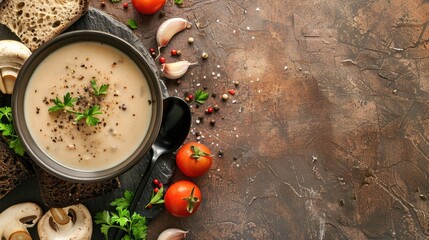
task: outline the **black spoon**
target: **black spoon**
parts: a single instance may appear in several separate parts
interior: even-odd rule
[[[129,207],[129,212],[133,213],[140,199],[144,189],[159,157],[164,154],[173,152],[181,146],[186,138],[189,132],[191,124],[191,113],[188,104],[180,98],[174,97],[169,97],[163,100],[163,116],[160,131],[152,147],[153,155],[148,167],[145,172],[143,177],[140,182],[136,191],[133,199]],[[114,239],[119,240],[123,237],[123,231],[119,230]]]

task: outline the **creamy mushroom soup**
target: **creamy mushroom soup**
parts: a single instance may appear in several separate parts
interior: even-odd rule
[[[25,95],[24,106],[25,119],[31,135],[42,150],[55,161],[67,167],[78,170],[91,171],[103,170],[115,166],[129,157],[138,147],[142,142],[148,130],[152,113],[151,96],[148,84],[143,74],[135,62],[122,52],[108,45],[95,42],[81,42],[68,45],[57,50],[42,61],[33,74],[28,84]],[[94,106],[98,106],[99,115],[94,110]],[[64,95],[69,95],[70,100],[64,99]],[[66,102],[70,103],[62,109],[61,103],[67,105]],[[109,84],[108,89],[101,86]],[[105,92],[97,96],[97,92]],[[88,122],[96,125],[91,126]],[[58,98],[59,102],[54,100]]]

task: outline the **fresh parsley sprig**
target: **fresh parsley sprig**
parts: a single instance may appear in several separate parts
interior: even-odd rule
[[[107,91],[109,87],[109,84],[103,84],[99,87],[97,86],[96,81],[95,79],[94,79],[90,81],[91,85],[91,87],[92,87],[94,91],[94,95],[96,96],[105,95],[107,94]]]
[[[84,110],[83,112],[79,112],[74,109],[74,103],[78,101],[78,98],[72,96],[68,91],[63,97],[63,101],[57,97],[52,100],[55,105],[49,108],[48,111],[51,112],[62,111],[70,113],[76,115],[75,120],[74,118],[76,124],[81,120],[85,119],[86,124],[89,126],[93,126],[97,125],[101,120],[93,115],[104,114],[100,109],[100,105],[94,105],[89,108]],[[103,84],[99,87],[98,87],[95,79],[90,81],[91,86],[94,91],[94,96],[106,95],[110,84]]]
[[[150,201],[145,207],[145,208],[149,208],[149,206],[151,207],[156,204],[163,204],[164,202],[163,196],[164,190],[164,188],[162,187],[160,188],[159,188],[158,192],[155,193],[153,190]]]
[[[128,19],[130,20],[127,20],[127,26],[132,30],[134,30],[138,28],[138,25],[136,21],[132,19]]]
[[[121,239],[146,240],[147,231],[146,218],[137,213],[130,214],[128,208],[131,202],[134,197],[134,193],[128,190],[124,192],[124,196],[113,201],[110,205],[115,208],[116,212],[111,212],[106,210],[102,212],[96,213],[94,220],[96,224],[101,224],[101,231],[104,235],[107,240],[108,238],[108,233],[111,228],[117,228],[122,230],[127,234]]]
[[[208,99],[209,95],[209,93],[205,92],[202,90],[197,90],[195,94],[195,101],[198,103],[202,104]]]
[[[75,122],[79,122],[81,119],[85,119],[86,124],[90,126],[94,126],[97,125],[100,120],[96,117],[94,117],[94,115],[98,115],[104,113],[98,109],[100,109],[100,107],[99,105],[95,105],[86,110],[82,113],[78,112],[76,112],[76,115]]]
[[[22,143],[19,139],[15,131],[13,124],[12,110],[11,107],[1,107],[0,110],[0,130],[1,134],[6,140],[10,148],[17,154],[21,156],[23,156],[25,152],[25,149]]]
[[[50,107],[48,110],[49,112],[53,112],[61,110],[65,110],[67,111],[67,107],[73,108],[74,104],[78,99],[76,98],[72,98],[70,93],[68,91],[63,97],[63,101],[61,101],[57,96],[56,99],[53,99],[55,106]],[[70,110],[70,109],[68,110],[69,112]]]

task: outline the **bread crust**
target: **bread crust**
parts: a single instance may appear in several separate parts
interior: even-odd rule
[[[3,138],[0,141],[0,200],[4,197],[11,191],[23,182],[34,175],[34,171],[31,165],[22,158],[17,155],[11,150],[7,144],[3,142]]]
[[[89,4],[89,0],[33,0],[29,1],[25,0],[5,0],[0,3],[0,23],[6,26],[19,37],[24,44],[32,51],[33,51],[42,45],[42,44],[56,36],[65,30],[76,21],[84,14],[88,11]]]

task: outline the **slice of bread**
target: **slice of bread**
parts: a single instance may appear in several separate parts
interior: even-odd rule
[[[64,180],[56,177],[45,171],[39,167],[35,166],[37,175],[39,182],[41,196],[43,201],[46,206],[51,207],[63,207],[84,202],[98,196],[100,196],[112,191],[120,187],[120,184],[118,178],[114,178],[110,180],[100,181],[102,182],[86,183],[77,183]]]
[[[17,155],[11,150],[7,144],[0,140],[0,200],[5,196],[12,190],[30,177],[34,175],[33,167],[22,158]]]
[[[33,51],[42,45],[42,44],[56,36],[62,32],[88,11],[89,0],[11,0],[4,0],[0,4],[0,23],[5,25],[20,38],[23,43],[32,51]]]

